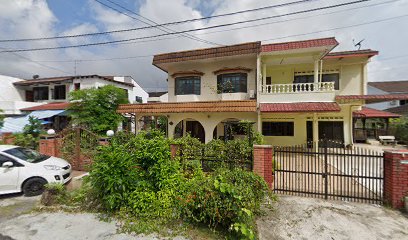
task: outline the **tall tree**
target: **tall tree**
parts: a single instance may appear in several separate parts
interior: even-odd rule
[[[127,91],[111,85],[107,85],[97,89],[95,88],[74,91],[70,93],[70,99],[71,103],[69,108],[69,112],[73,124],[84,127],[94,132],[103,133],[108,130],[116,130],[121,121],[125,118],[116,112],[119,104],[123,104],[128,103]]]

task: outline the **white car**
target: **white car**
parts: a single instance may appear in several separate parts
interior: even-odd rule
[[[48,183],[60,183],[65,184],[71,180],[71,165],[65,160],[59,158],[41,154],[33,150],[17,146],[9,145],[0,145],[0,194],[5,194],[23,192],[25,196],[33,196],[41,194],[44,189],[44,185]]]

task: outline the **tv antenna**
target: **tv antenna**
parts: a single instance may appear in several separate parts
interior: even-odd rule
[[[353,38],[353,43],[356,48],[357,46],[359,51],[360,50],[362,46],[362,43],[365,39],[360,40],[359,42],[355,43],[355,41]]]

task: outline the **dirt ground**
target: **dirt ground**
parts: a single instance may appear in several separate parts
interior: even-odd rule
[[[408,215],[380,206],[374,205],[334,201],[327,201],[320,199],[289,196],[280,196],[279,201],[273,204],[273,209],[267,209],[265,214],[257,220],[259,235],[260,239],[266,240],[281,239],[297,239],[330,240],[353,239],[359,240],[370,239],[408,239]],[[95,214],[86,213],[46,212],[30,212],[39,202],[39,197],[28,198],[20,195],[13,195],[0,198],[0,240],[53,240],[58,239],[71,240],[86,239],[90,240],[155,239],[163,239],[154,234],[146,236],[140,235],[120,234],[116,233],[118,228],[115,222],[104,222],[99,220]],[[187,239],[180,236],[172,239]]]
[[[273,209],[267,211],[266,215],[257,220],[259,234],[261,239],[276,239],[280,240],[293,239],[333,240],[348,239],[362,240],[367,239],[395,239],[397,240],[408,239],[408,216],[397,211],[391,210],[381,206],[337,201],[330,201],[313,198],[306,198],[291,196],[280,196],[278,202],[274,203]]]

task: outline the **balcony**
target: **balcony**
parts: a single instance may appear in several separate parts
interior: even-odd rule
[[[321,82],[317,83],[301,83],[279,84],[262,85],[261,88],[260,98],[260,102],[329,102],[334,101],[335,95],[335,87],[334,82]]]

